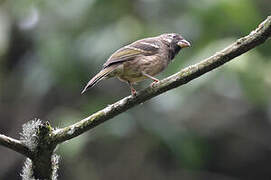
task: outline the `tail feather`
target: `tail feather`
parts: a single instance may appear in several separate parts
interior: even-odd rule
[[[110,67],[105,67],[107,68],[103,69],[89,81],[82,91],[81,94],[82,94],[88,90],[86,89],[88,89],[92,87],[97,83],[104,78],[110,73],[117,68],[115,67],[117,66],[108,66]]]

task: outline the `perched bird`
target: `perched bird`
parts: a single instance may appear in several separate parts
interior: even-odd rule
[[[82,94],[89,88],[93,87],[96,83],[105,78],[116,77],[122,81],[127,82],[130,86],[132,95],[136,95],[136,90],[131,86],[135,83],[143,80],[149,78],[153,80],[153,84],[159,82],[154,76],[163,71],[174,58],[182,48],[190,47],[190,43],[187,41],[180,35],[176,33],[167,33],[169,34],[164,34],[154,37],[147,38],[136,41],[128,45],[121,48],[112,54],[103,66],[103,69],[89,81],[81,93]]]

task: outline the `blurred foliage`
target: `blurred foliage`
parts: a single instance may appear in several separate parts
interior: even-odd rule
[[[9,1],[5,0],[0,3],[0,132],[17,138],[22,124],[36,117],[50,121],[55,127],[63,127],[79,120],[129,94],[130,92],[126,84],[114,79],[101,82],[81,97],[80,92],[88,80],[97,73],[110,54],[122,46],[141,38],[158,35],[165,32],[179,32],[188,40],[192,42],[192,48],[183,50],[159,77],[163,78],[187,66],[212,55],[217,51],[222,49],[240,37],[246,35],[271,13],[271,0],[199,0],[195,1],[181,0],[132,0],[118,0],[114,1],[102,0],[58,0],[37,1],[31,0]],[[172,91],[168,92],[122,114],[87,133],[60,146],[58,152],[62,155],[59,179],[98,179],[230,179],[271,179],[271,173],[269,168],[271,164],[270,124],[271,120],[271,44],[269,40],[263,45],[239,57],[222,67],[195,80],[187,85]],[[0,147],[2,162],[0,166],[0,179],[19,179],[23,158],[7,149]],[[138,84],[137,89],[145,88],[151,81]]]

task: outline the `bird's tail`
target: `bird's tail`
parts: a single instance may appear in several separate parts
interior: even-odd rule
[[[92,87],[97,83],[104,78],[110,73],[114,70],[115,70],[117,66],[112,65],[112,66],[107,67],[103,69],[88,82],[87,85],[86,85],[81,93],[82,94],[88,90],[86,89],[88,89]]]

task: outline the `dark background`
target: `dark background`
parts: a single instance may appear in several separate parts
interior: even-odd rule
[[[0,3],[0,133],[18,138],[22,124],[37,117],[49,122],[55,127],[63,127],[76,122],[118,100],[128,95],[130,91],[126,84],[114,79],[103,81],[82,96],[80,92],[89,79],[97,73],[110,54],[122,46],[141,38],[158,35],[165,32],[178,32],[191,42],[193,47],[182,51],[175,60],[158,78],[164,78],[215,53],[256,28],[271,12],[271,0],[190,0],[135,0],[131,1],[125,0],[19,0],[15,1],[3,0]],[[147,180],[151,179],[222,180],[267,180],[271,178],[271,45],[270,41],[237,58],[231,62],[195,80],[184,86],[161,95],[120,115],[92,130],[59,146],[57,153],[61,155],[59,175],[59,180],[101,180],[116,179]],[[6,148],[0,146],[0,179],[7,180],[19,179],[25,157]],[[148,80],[136,86],[137,90],[146,87],[152,81]]]

